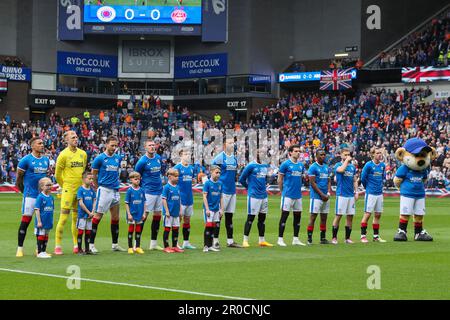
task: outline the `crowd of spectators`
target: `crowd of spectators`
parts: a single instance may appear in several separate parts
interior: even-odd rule
[[[397,148],[402,146],[407,139],[418,136],[437,149],[438,157],[434,162],[431,179],[429,185],[442,187],[446,186],[450,188],[450,160],[446,160],[450,155],[450,109],[448,100],[433,101],[429,103],[424,102],[424,98],[428,97],[432,92],[428,89],[416,89],[400,91],[392,91],[388,89],[373,89],[348,97],[343,94],[337,94],[299,93],[290,95],[280,100],[276,106],[266,107],[251,115],[249,125],[255,127],[280,128],[280,148],[285,151],[290,144],[298,144],[302,145],[302,158],[307,163],[313,161],[314,149],[321,146],[327,150],[329,163],[334,164],[339,160],[339,151],[344,147],[348,147],[355,156],[355,165],[361,169],[366,162],[370,160],[369,153],[371,147],[376,146],[384,148],[388,175],[387,186],[393,186],[392,177],[399,165],[394,155]]]
[[[433,162],[428,183],[429,187],[450,188],[450,109],[448,100],[423,101],[432,93],[429,89],[417,89],[398,91],[387,89],[373,89],[348,95],[341,93],[332,93],[304,92],[292,93],[280,99],[276,105],[264,107],[251,114],[248,121],[239,121],[222,119],[218,122],[204,118],[197,114],[191,112],[185,107],[167,105],[156,99],[129,103],[119,101],[116,108],[77,121],[59,116],[55,111],[46,122],[14,122],[8,114],[0,122],[1,161],[1,180],[11,182],[15,180],[17,163],[29,150],[27,142],[32,136],[38,136],[43,139],[53,170],[58,153],[65,147],[61,137],[66,130],[75,130],[80,138],[80,147],[87,151],[90,162],[102,151],[107,135],[114,134],[120,138],[119,151],[124,157],[121,166],[121,180],[126,183],[128,175],[143,152],[142,143],[144,137],[153,138],[158,146],[158,151],[163,161],[163,171],[173,165],[171,154],[174,146],[178,141],[173,141],[172,137],[177,129],[184,128],[192,133],[194,121],[201,121],[202,128],[239,129],[279,129],[279,149],[268,152],[280,152],[282,161],[287,157],[287,148],[293,144],[300,144],[302,149],[301,159],[308,167],[314,160],[314,150],[320,147],[326,150],[328,163],[333,166],[340,158],[340,150],[345,147],[350,149],[354,157],[354,162],[359,170],[370,159],[369,152],[371,147],[376,146],[384,148],[387,171],[387,187],[393,187],[392,178],[399,164],[394,155],[396,149],[404,144],[406,140],[412,137],[420,137],[437,150],[438,158]],[[208,172],[207,164],[193,159],[200,178]],[[275,182],[278,166],[272,166],[270,170],[271,183]]]
[[[442,67],[450,65],[450,23],[450,10],[438,19],[434,19],[424,30],[413,33],[409,36],[397,47],[388,52],[382,52],[375,63],[380,68],[394,68],[405,67],[428,66]]]

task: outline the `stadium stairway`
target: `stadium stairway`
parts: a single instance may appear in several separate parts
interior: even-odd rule
[[[413,33],[425,30],[431,21],[435,18],[443,14],[445,11],[450,10],[450,3],[431,16],[426,19],[409,32],[386,48],[377,53],[376,55],[369,59],[368,60],[364,65],[364,69],[369,69],[376,68],[376,64],[375,62],[379,56],[380,52],[389,52],[393,49],[397,47],[406,39]]]

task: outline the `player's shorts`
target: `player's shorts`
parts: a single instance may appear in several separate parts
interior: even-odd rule
[[[181,212],[183,216],[185,216],[189,217],[193,216],[194,211],[193,210],[193,205],[186,206],[182,205],[181,206]]]
[[[330,200],[329,200],[325,202],[320,199],[310,199],[310,213],[313,214],[328,214],[329,212],[330,204]]]
[[[267,214],[268,212],[268,198],[260,199],[249,197],[247,197],[247,203],[248,215],[257,215],[260,213]]]
[[[77,225],[76,223],[77,229],[82,230],[92,230],[92,219],[84,218],[78,218],[77,221]]]
[[[179,217],[175,217],[169,216],[171,217],[164,216],[164,227],[170,227],[168,228],[175,227],[180,227],[180,219]]]
[[[336,215],[355,215],[355,199],[354,197],[350,197],[336,196],[336,206],[335,211]]]
[[[382,194],[380,195],[374,195],[368,194],[366,193],[365,199],[365,203],[364,212],[372,213],[373,212],[378,213],[382,213],[383,211],[383,205],[384,199]]]
[[[103,187],[99,187],[96,196],[97,200],[95,208],[95,212],[103,214],[107,212],[110,208],[115,206],[119,204],[120,202],[120,194],[118,190],[111,189]]]
[[[218,211],[211,211],[211,213],[209,217],[207,216],[206,211],[205,209],[203,210],[204,214],[204,219],[205,223],[218,222],[220,222],[220,212]]]
[[[420,198],[418,199],[401,196],[400,199],[400,215],[418,215],[422,216],[425,215],[425,198]]]
[[[235,213],[236,205],[236,194],[223,194],[222,197],[223,205],[224,209],[223,212],[230,213]]]
[[[51,230],[52,229],[36,228],[34,230],[34,234],[37,236],[44,236],[49,234]]]
[[[162,197],[161,195],[157,195],[145,194],[146,201],[145,205],[146,209],[146,212],[161,212],[162,210]]]
[[[61,209],[70,210],[75,210],[78,208],[77,193],[76,189],[70,188],[64,188],[62,189],[61,198]]]
[[[36,198],[26,197],[24,197],[22,203],[22,215],[25,216],[32,216],[34,211],[36,200]]]
[[[290,212],[291,210],[295,212],[299,212],[302,211],[302,198],[297,199],[293,199],[288,197],[282,196],[281,200],[281,204],[280,207],[282,211],[285,211]]]

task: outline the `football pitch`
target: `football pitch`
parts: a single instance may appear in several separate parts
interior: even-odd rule
[[[223,248],[226,243],[226,230],[223,222],[220,236],[221,252],[202,253],[203,233],[203,220],[200,195],[195,195],[195,212],[191,224],[191,242],[199,249],[178,253],[168,254],[163,252],[147,251],[150,235],[150,222],[145,225],[143,236],[144,255],[130,255],[125,252],[112,252],[108,214],[101,223],[95,245],[100,252],[97,256],[78,256],[71,253],[72,245],[69,220],[63,238],[64,255],[47,259],[38,259],[34,256],[35,240],[33,233],[33,224],[29,227],[24,249],[25,257],[16,259],[17,234],[20,218],[21,196],[16,194],[1,194],[0,255],[0,299],[119,299],[123,300],[156,299],[282,299],[450,299],[448,287],[450,280],[450,199],[427,198],[427,213],[424,226],[434,238],[433,242],[413,242],[413,221],[408,226],[409,242],[401,243],[391,241],[398,225],[399,198],[385,198],[385,210],[381,222],[381,235],[388,243],[359,243],[360,222],[363,208],[363,199],[358,200],[352,235],[355,245],[343,244],[345,221],[341,221],[337,245],[319,245],[319,220],[315,228],[313,245],[305,247],[291,246],[292,234],[292,214],[289,218],[285,233],[286,247],[261,248],[257,246],[258,236],[257,224],[253,225],[250,236],[250,249]],[[269,199],[269,214],[266,221],[266,240],[275,244],[278,236],[279,206],[280,198],[272,195]],[[246,214],[246,197],[238,196],[237,211],[234,217],[235,240],[241,244]],[[122,195],[120,233],[119,243],[123,247],[127,247],[127,229]],[[306,231],[309,199],[304,197],[300,236],[301,241],[306,242]],[[331,223],[334,216],[334,200],[333,196],[328,221],[327,237],[331,238]],[[79,289],[74,288],[73,270],[80,270],[76,275],[81,279]],[[54,228],[50,234],[49,253],[54,249],[55,232]],[[55,227],[59,214],[59,198],[55,203]],[[157,240],[162,244],[162,226]],[[371,240],[372,231],[370,222],[368,232]]]
[[[143,6],[180,6],[179,1],[177,0],[167,0],[167,3],[163,0],[109,0],[104,0],[102,5],[117,5],[136,6],[134,5]],[[201,7],[201,0],[184,0],[181,5],[185,7],[188,6],[194,6]],[[85,0],[85,5],[97,5],[97,0]]]

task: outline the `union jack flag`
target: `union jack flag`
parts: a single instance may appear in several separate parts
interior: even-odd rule
[[[349,68],[347,69],[338,69],[326,71],[321,71],[320,86],[320,90],[335,90],[333,91],[341,90],[352,89],[352,77],[351,73],[354,68]]]
[[[423,67],[410,67],[402,68],[402,81],[411,83],[430,82],[438,80],[446,80],[450,81],[450,66],[445,68]]]

